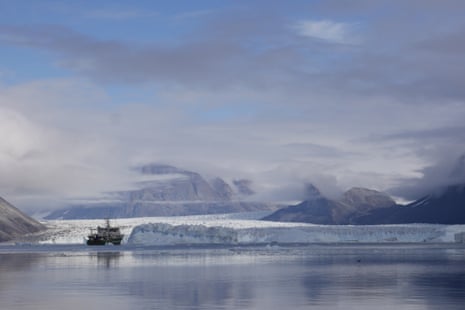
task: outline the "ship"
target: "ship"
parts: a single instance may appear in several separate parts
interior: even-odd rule
[[[98,226],[96,230],[94,228],[88,236],[86,241],[87,245],[105,245],[107,244],[120,245],[122,240],[124,236],[120,231],[120,227],[114,227],[110,226],[109,219],[106,219],[106,226],[102,227]]]

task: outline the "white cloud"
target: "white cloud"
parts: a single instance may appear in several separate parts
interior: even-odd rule
[[[38,129],[27,119],[22,115],[12,110],[0,107],[0,141],[3,141],[0,145],[0,157],[2,161],[18,158],[19,159],[27,157],[29,153],[33,153],[39,144],[38,137],[39,136]]]
[[[331,20],[304,20],[295,24],[295,28],[299,34],[305,36],[323,40],[334,43],[343,44],[354,44],[359,41],[353,32],[353,25],[351,24],[331,21]]]
[[[141,6],[126,10],[119,5],[106,8],[79,5],[60,7],[71,22],[63,24],[64,18],[46,20],[48,25],[40,25],[40,21],[21,19],[0,26],[0,43],[14,47],[3,58],[14,60],[0,69],[0,195],[22,207],[26,199],[39,206],[57,200],[96,195],[103,191],[117,190],[131,185],[135,178],[129,171],[131,166],[151,162],[160,162],[203,173],[228,178],[251,178],[263,198],[296,199],[303,182],[314,182],[324,193],[335,193],[350,186],[365,186],[382,190],[394,185],[404,186],[422,175],[425,166],[432,165],[456,147],[462,152],[465,108],[464,75],[459,54],[462,19],[458,9],[441,3],[417,10],[417,4],[367,5],[365,0],[361,6],[347,6],[340,2],[327,4],[329,9],[320,11],[314,6],[310,14],[328,18],[318,20],[308,16],[301,20],[290,21],[298,8],[282,3],[282,11],[251,5],[242,10],[218,9],[198,8],[186,13],[173,11],[167,16]],[[67,73],[82,78],[48,79],[47,66],[58,66]],[[123,21],[138,37],[128,37],[128,32],[112,33],[114,23]],[[173,33],[155,26],[170,19]],[[10,84],[33,75],[44,78],[26,83]],[[417,18],[404,13],[414,8]],[[391,7],[384,15],[378,10]],[[443,25],[439,34],[437,24]]]
[[[129,188],[136,179],[130,172],[130,166],[151,162],[160,162],[215,176],[252,179],[262,198],[289,199],[298,194],[304,182],[314,182],[323,192],[332,194],[351,186],[363,186],[384,190],[403,177],[418,177],[416,172],[429,163],[421,159],[429,150],[420,154],[419,150],[431,148],[430,133],[421,141],[400,140],[410,131],[422,133],[429,129],[462,126],[465,106],[425,102],[421,105],[410,105],[389,96],[358,96],[350,92],[342,92],[338,84],[330,94],[318,91],[310,82],[306,91],[282,88],[266,89],[242,87],[210,89],[171,85],[141,96],[138,90],[150,88],[153,84],[137,89],[137,94],[127,92],[123,98],[115,98],[99,82],[82,79],[52,79],[1,87],[0,92],[0,186],[1,195],[24,209],[25,204],[43,206],[56,199],[60,203],[67,199],[93,196],[102,192]],[[325,36],[336,41],[341,30],[333,30],[333,34]],[[124,84],[117,93],[124,93]],[[440,148],[448,149],[447,141]],[[392,136],[391,139],[379,139],[384,136]]]
[[[287,200],[300,193],[303,183],[314,182],[325,193],[333,194],[354,185],[385,189],[401,177],[409,177],[426,164],[414,152],[416,145],[405,145],[404,141],[376,139],[376,135],[394,133],[415,128],[421,130],[434,126],[439,128],[454,121],[460,124],[462,113],[458,106],[454,111],[436,106],[404,106],[388,99],[375,101],[347,96],[343,98],[318,96],[303,98],[277,92],[254,92],[250,90],[200,91],[179,88],[167,89],[153,97],[147,96],[138,104],[128,103],[113,106],[111,96],[95,84],[72,79],[54,79],[3,88],[0,94],[0,186],[3,190],[0,194],[22,208],[30,206],[47,206],[55,201],[59,205],[68,199],[83,198],[98,195],[103,192],[130,188],[137,179],[130,168],[135,165],[153,162],[170,164],[211,176],[220,176],[226,179],[247,178],[253,180],[260,198],[267,199]],[[224,105],[229,110],[240,109],[224,120],[204,119],[203,115]],[[251,114],[236,104],[253,101]],[[374,134],[375,139],[361,139]]]

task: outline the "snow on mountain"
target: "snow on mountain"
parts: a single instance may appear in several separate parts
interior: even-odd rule
[[[44,219],[84,219],[113,218],[143,217],[156,216],[180,216],[202,214],[214,214],[268,210],[276,210],[276,204],[263,202],[250,201],[249,199],[253,192],[251,188],[251,181],[245,180],[235,180],[232,186],[218,176],[212,180],[208,180],[198,173],[166,165],[152,164],[141,167],[137,170],[144,176],[145,181],[138,184],[138,189],[105,194],[107,199],[102,198],[75,204],[59,210],[54,211],[47,215]]]
[[[465,234],[465,225],[404,224],[394,225],[377,225],[363,226],[341,225],[319,225],[298,223],[261,221],[257,219],[264,216],[264,212],[253,212],[249,213],[171,217],[133,218],[111,220],[113,226],[119,226],[124,234],[123,244],[141,246],[185,245],[198,244],[243,245],[251,244],[296,243],[323,243],[356,242],[364,243],[381,242],[462,242]],[[91,229],[104,224],[104,220],[57,220],[43,222],[49,229],[44,233],[26,239],[18,240],[18,242],[49,244],[84,244],[85,238]]]

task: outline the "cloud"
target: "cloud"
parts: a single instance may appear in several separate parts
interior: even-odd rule
[[[386,9],[381,5],[361,5],[368,16],[378,16],[348,23],[340,20],[354,20],[350,15],[333,3],[330,7],[333,11],[322,10],[329,18],[291,20],[270,9],[259,11],[255,8],[246,10],[225,10],[203,16],[192,29],[167,40],[138,42],[122,39],[105,39],[64,26],[50,25],[17,26],[9,25],[0,25],[0,43],[45,50],[58,56],[54,63],[80,76],[94,78],[98,83],[117,84],[155,84],[160,87],[177,86],[200,89],[230,89],[246,87],[265,91],[278,89],[282,92],[303,96],[321,93],[334,93],[335,86],[342,93],[367,97],[387,96],[412,104],[443,100],[448,102],[465,99],[465,93],[460,81],[465,80],[465,73],[455,64],[461,62],[460,53],[452,51],[460,45],[461,27],[458,21],[445,21],[440,32],[429,18],[438,8],[431,4],[412,18],[406,15],[405,5],[393,5],[387,14],[379,16],[380,10]],[[438,19],[447,19],[442,11]],[[309,41],[309,36],[318,39]]]
[[[253,180],[261,192],[259,197],[266,199],[288,199],[295,190],[289,187],[300,188],[302,182],[322,180],[329,178],[340,160],[337,155],[346,152],[314,135],[308,135],[309,126],[304,123],[283,119],[279,120],[280,131],[276,130],[276,116],[261,118],[261,113],[244,118],[242,112],[222,121],[198,119],[185,107],[208,110],[217,106],[216,101],[222,101],[228,106],[249,98],[271,102],[267,96],[236,92],[218,94],[172,91],[139,104],[107,105],[112,99],[98,87],[82,80],[66,79],[54,79],[45,81],[22,84],[4,88],[0,94],[0,124],[3,142],[0,152],[0,167],[2,194],[13,202],[25,209],[60,206],[73,199],[98,196],[105,192],[133,188],[141,176],[134,175],[132,167],[151,162],[165,163],[196,171],[211,177],[220,176],[228,180],[243,178]],[[297,128],[305,131],[296,136]],[[337,188],[339,184],[333,184],[330,188]],[[102,105],[103,109],[98,109],[95,105]]]
[[[76,22],[84,10],[71,22],[51,18],[51,24],[9,23],[0,25],[0,45],[20,51],[15,62],[26,64],[28,77],[3,85],[0,91],[0,114],[3,144],[0,148],[0,163],[4,195],[20,199],[48,201],[53,198],[62,202],[75,197],[85,197],[130,186],[138,178],[128,172],[132,166],[149,162],[161,162],[213,176],[251,179],[257,187],[257,195],[286,201],[300,195],[303,183],[313,182],[325,193],[337,193],[352,186],[368,186],[379,190],[405,186],[433,174],[427,167],[437,166],[449,170],[441,163],[450,161],[449,154],[461,154],[465,94],[463,84],[465,77],[461,64],[463,18],[450,2],[426,1],[424,8],[417,1],[405,3],[355,1],[350,7],[339,2],[325,1],[317,5],[310,4],[265,6],[260,2],[249,5],[189,11],[196,12],[195,21],[174,11],[169,14],[178,28],[153,34],[146,29],[158,30],[154,26],[142,29],[136,38],[113,32],[111,26],[124,20],[134,33],[140,25],[131,21],[144,7],[136,7],[125,15],[115,7],[109,7],[84,26]],[[41,78],[31,78],[28,71],[35,69],[31,59],[39,59],[41,67],[60,68],[61,78],[51,78],[45,70]],[[0,70],[5,72],[22,69],[5,62]],[[407,197],[414,196],[414,190],[403,193]]]
[[[301,35],[313,38],[324,40],[330,43],[347,44],[354,44],[358,42],[358,40],[353,33],[353,25],[351,25],[346,23],[336,22],[329,20],[320,20],[316,21],[312,20],[306,20],[295,23],[295,27],[297,32]]]
[[[312,50],[319,55],[326,55],[333,52],[321,42],[312,42],[296,35],[280,17],[266,12],[258,14],[240,10],[237,14],[225,13],[214,16],[210,14],[194,29],[188,34],[167,42],[138,43],[130,40],[106,40],[59,25],[42,25],[24,26],[0,25],[0,43],[48,51],[58,57],[54,64],[85,77],[90,77],[99,82],[133,84],[145,83],[162,85],[164,87],[173,85],[203,89],[220,89],[242,87],[265,90],[278,88],[289,92],[319,89],[325,77],[320,75],[321,67],[320,59],[307,57],[307,51]]]
[[[242,68],[241,59],[236,57],[241,47],[225,42],[193,41],[184,43],[180,46],[131,46],[123,42],[96,39],[59,26],[18,27],[14,26],[0,27],[0,39],[8,43],[48,50],[62,55],[59,65],[79,73],[91,76],[101,81],[112,82],[134,83],[156,81],[154,82],[190,84],[202,83],[207,79],[209,83],[226,83],[225,79],[229,79],[234,75],[239,74],[239,70],[233,70],[236,65]]]
[[[415,200],[427,195],[441,193],[447,186],[461,184],[465,184],[465,148],[461,147],[455,152],[451,152],[451,150],[444,151],[438,156],[437,161],[430,165],[423,168],[419,171],[421,173],[421,177],[413,179],[405,179],[401,180],[401,186],[394,187],[388,190],[395,195],[411,200]]]
[[[170,88],[142,97],[137,104],[130,102],[114,104],[112,94],[94,83],[80,79],[54,79],[5,87],[0,94],[1,131],[5,136],[0,158],[3,195],[22,208],[48,207],[59,206],[75,198],[97,197],[105,192],[133,188],[141,176],[134,175],[132,167],[151,162],[166,163],[214,177],[220,176],[229,181],[243,178],[253,180],[257,199],[287,201],[304,198],[303,184],[313,183],[327,195],[334,197],[351,186],[366,186],[381,190],[409,182],[422,174],[417,172],[444,153],[433,155],[432,146],[437,145],[447,152],[460,136],[460,126],[442,129],[461,122],[460,110],[437,106],[412,106],[407,110],[398,102],[395,106],[390,100],[374,105],[370,100],[351,102],[347,97],[343,106],[336,97],[318,97],[318,105],[287,104],[288,94],[253,92],[247,89],[224,91],[186,90],[182,88]],[[207,112],[217,113],[223,106],[228,112],[227,118],[205,117]],[[440,132],[412,132],[411,128],[424,126],[428,128],[434,125]],[[456,139],[443,139],[457,129]],[[254,102],[254,107],[240,106],[240,102]]]
[[[95,117],[95,111],[88,110],[85,104],[79,104],[70,98],[74,98],[78,101],[85,99],[87,104],[92,105],[92,101],[100,98],[99,94],[90,92],[84,97],[76,94],[85,89],[90,90],[86,83],[56,80],[45,82],[35,83],[7,88],[0,93],[0,137],[2,141],[0,148],[0,167],[2,195],[7,197],[25,207],[38,206],[45,208],[63,204],[64,200],[79,196],[98,195],[106,191],[131,186],[132,177],[125,164],[124,152],[114,150],[116,141],[101,132],[109,122],[105,117],[99,116]]]

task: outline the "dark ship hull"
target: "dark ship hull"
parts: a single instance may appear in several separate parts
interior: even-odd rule
[[[87,241],[86,240],[87,245],[104,245],[106,244],[106,240],[103,238],[101,238],[96,235],[89,235]]]
[[[107,219],[105,227],[97,227],[97,233],[92,232],[88,237],[86,241],[87,245],[105,245],[107,244],[120,245],[122,240],[124,236],[120,231],[119,227],[111,227]]]

